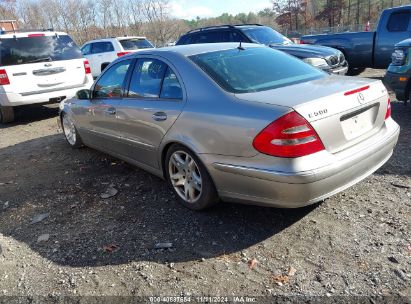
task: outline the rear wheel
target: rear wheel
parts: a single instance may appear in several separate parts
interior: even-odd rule
[[[14,108],[12,107],[6,107],[0,106],[0,123],[4,124],[7,123],[13,122],[15,117],[14,114]]]
[[[64,134],[67,141],[71,147],[75,148],[79,148],[83,146],[83,144],[72,119],[67,115],[63,113],[62,118],[62,125]]]
[[[178,197],[180,202],[186,207],[193,210],[202,210],[212,206],[219,201],[218,195],[213,182],[205,167],[193,152],[181,145],[174,145],[168,150],[165,161],[165,169],[168,181],[171,187]]]

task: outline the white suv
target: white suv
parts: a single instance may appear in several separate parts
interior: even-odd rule
[[[66,33],[46,31],[26,32],[10,32],[0,31],[0,123],[6,123],[14,120],[14,106],[45,103],[57,103],[64,99],[74,97],[77,91],[90,88],[93,82],[89,65],[86,59],[84,59],[78,47]]]
[[[138,51],[140,49],[154,48],[153,44],[144,37],[138,36],[127,36],[125,37],[121,37],[93,40],[85,43],[81,49],[82,54],[87,58],[90,63],[91,70],[93,77],[98,77],[105,68],[113,61],[117,58],[126,54]]]

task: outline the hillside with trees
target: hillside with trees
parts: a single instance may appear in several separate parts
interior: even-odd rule
[[[206,26],[226,24],[258,23],[270,26],[291,37],[312,32],[340,31],[353,30],[364,30],[366,25],[369,21],[372,28],[377,22],[380,12],[385,8],[407,4],[411,4],[411,0],[280,0],[272,1],[272,5],[256,13],[246,12],[235,15],[226,13],[214,18],[197,18],[193,20],[183,20],[172,17],[170,0],[0,0],[0,19],[17,19],[21,29],[44,29],[51,28],[68,32],[80,44],[95,38],[128,35],[145,35],[158,46],[162,46],[177,39],[183,33],[191,29]]]

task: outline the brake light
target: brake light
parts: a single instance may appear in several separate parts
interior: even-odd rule
[[[0,85],[9,85],[10,83],[7,73],[5,69],[0,69]]]
[[[90,65],[88,60],[84,60],[84,65],[85,73],[87,74],[91,74],[91,70]]]
[[[28,37],[41,37],[46,35],[42,33],[36,33],[34,34],[28,34]]]
[[[359,93],[366,90],[370,88],[370,86],[366,86],[364,87],[350,91],[344,93],[345,96],[348,96],[354,94]]]
[[[391,117],[391,102],[389,97],[388,100],[388,104],[386,113],[385,117],[385,121],[386,120]]]
[[[307,44],[302,40],[300,40],[299,44]]]
[[[116,54],[118,55],[116,56],[120,57],[128,54],[132,52],[120,52]]]
[[[325,150],[324,145],[317,134],[308,121],[301,116],[297,112],[293,111],[281,117],[273,122],[260,132],[255,138],[253,142],[254,148],[259,152],[273,156],[291,158],[301,157]]]

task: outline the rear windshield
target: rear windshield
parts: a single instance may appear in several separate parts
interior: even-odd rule
[[[188,57],[200,67],[225,90],[234,93],[245,93],[263,91],[277,88],[320,78],[325,77],[327,74],[307,64],[296,58],[279,51],[266,47],[259,48],[246,48],[245,50],[233,49],[200,54]]]
[[[155,47],[147,40],[145,39],[128,39],[126,40],[120,40],[120,43],[124,49],[125,50],[134,50],[151,48]]]
[[[54,61],[66,60],[82,58],[83,57],[79,49],[72,39],[67,35],[62,35],[58,36],[54,35],[55,36],[46,36],[26,37],[14,38],[0,39],[0,65],[4,66],[24,64],[39,62]]]
[[[292,44],[292,41],[287,38],[269,27],[252,27],[250,28],[244,28],[243,31],[249,38],[255,42],[266,45],[281,45]]]

